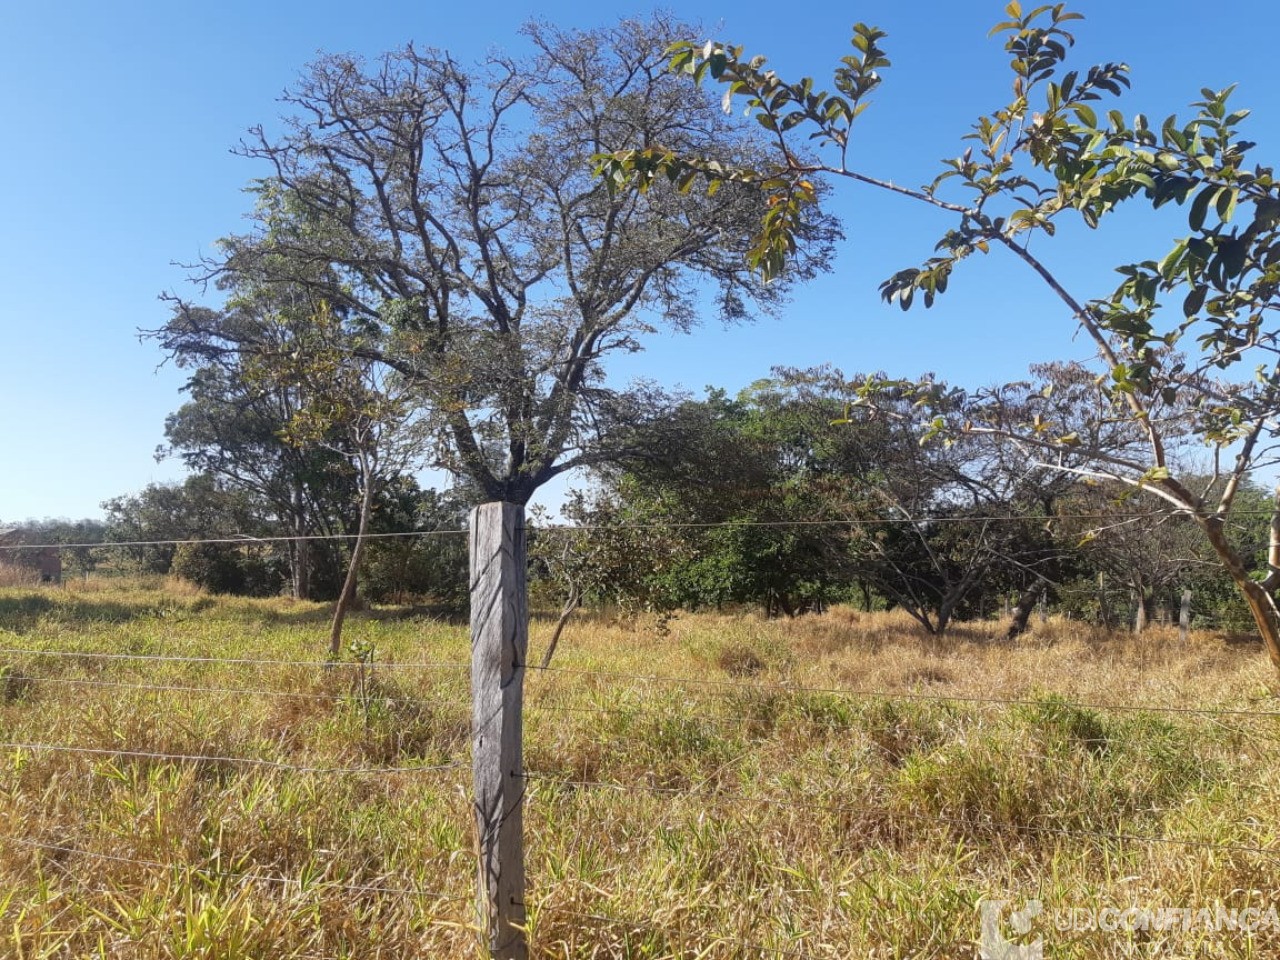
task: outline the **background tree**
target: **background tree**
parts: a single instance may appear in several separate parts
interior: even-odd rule
[[[412,477],[400,476],[384,486],[370,523],[370,533],[400,533],[413,535],[373,538],[368,542],[363,572],[363,589],[372,600],[398,603],[423,602],[445,615],[455,615],[466,610],[468,583],[468,562],[465,530],[469,505],[461,493],[420,488]]]
[[[348,526],[356,501],[354,475],[349,459],[331,445],[291,443],[283,432],[310,400],[303,383],[260,377],[254,371],[255,357],[291,357],[297,348],[297,337],[318,305],[303,297],[277,295],[268,299],[248,290],[235,295],[222,312],[179,304],[167,329],[171,355],[179,366],[193,370],[185,389],[190,399],[165,420],[166,443],[157,456],[178,456],[193,471],[214,477],[227,489],[240,491],[260,505],[275,534],[293,537],[287,543],[291,593],[300,600],[336,595],[341,581],[339,552],[330,538]]]
[[[973,617],[995,609],[1003,592],[1060,577],[1064,551],[1045,530],[1055,496],[1072,482],[1001,456],[1001,448],[976,435],[953,443],[921,446],[918,434],[935,415],[916,404],[914,386],[891,408],[883,390],[876,408],[855,405],[866,384],[883,378],[845,377],[836,370],[783,371],[779,379],[760,381],[734,398],[713,389],[703,401],[686,401],[662,424],[643,433],[649,453],[603,475],[603,502],[624,517],[614,522],[630,528],[649,524],[680,545],[666,565],[649,562],[636,578],[637,590],[654,591],[672,605],[689,607],[751,603],[791,616],[861,592],[868,607],[873,595],[910,613],[929,632],[942,634],[955,616]],[[619,536],[617,529],[598,533],[599,521],[579,534],[586,546]],[[958,420],[966,415],[962,402],[950,414]]]
[[[705,400],[682,402],[665,421],[640,433],[646,453],[604,476],[609,497],[644,516],[683,544],[679,563],[661,571],[671,602],[688,607],[748,603],[760,603],[768,612],[793,616],[843,595],[849,578],[848,528],[826,522],[848,518],[850,500],[859,494],[850,472],[855,461],[863,463],[858,436],[831,426],[842,405],[831,398],[801,397],[790,384],[762,379],[734,398],[712,389]]]
[[[227,487],[219,478],[207,473],[198,473],[179,484],[151,484],[136,494],[116,497],[102,503],[106,521],[105,542],[138,544],[111,550],[112,560],[123,555],[143,573],[171,574],[182,541],[243,539],[247,542],[274,532],[269,508],[242,489]],[[209,544],[187,551],[187,559],[194,563],[186,571],[189,575],[199,568],[209,572],[211,579],[202,583],[203,575],[196,577],[200,585],[222,592],[237,592],[252,584],[252,592],[275,593],[281,582],[265,569],[235,571],[244,554],[235,545]]]
[[[688,28],[660,17],[588,33],[567,33],[536,23],[525,30],[537,53],[527,62],[496,57],[470,72],[445,53],[405,48],[369,66],[337,54],[315,62],[284,100],[297,111],[278,138],[258,128],[243,153],[268,163],[272,175],[258,183],[254,231],[225,240],[202,274],[227,289],[301,290],[376,333],[361,355],[390,367],[413,385],[437,435],[436,462],[468,481],[485,499],[524,503],[541,484],[566,470],[605,461],[625,442],[629,427],[658,413],[649,395],[605,388],[601,363],[611,352],[635,350],[656,322],[683,329],[699,320],[698,291],[708,282],[716,288],[718,315],[732,321],[779,304],[787,283],[763,284],[742,262],[753,226],[767,208],[765,195],[752,185],[732,184],[710,196],[671,185],[641,195],[613,193],[590,174],[589,158],[596,153],[662,142],[737,164],[760,152],[758,137],[734,130],[706,96],[665,71],[662,51]],[[835,230],[829,218],[815,216],[797,235],[794,280],[825,267]],[[225,338],[227,329],[209,331],[205,316],[187,309],[160,336],[170,350],[182,351],[190,338]]]
[[[333,614],[329,642],[329,657],[339,656],[344,617],[356,600],[359,572],[375,504],[381,491],[397,478],[413,469],[423,447],[404,380],[361,354],[367,341],[322,302],[316,312],[294,331],[284,350],[259,350],[247,356],[246,380],[271,392],[296,390],[302,401],[279,432],[288,443],[302,449],[326,449],[353,463],[358,497],[357,518],[347,569]]]

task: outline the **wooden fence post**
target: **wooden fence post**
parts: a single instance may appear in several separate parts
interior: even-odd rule
[[[1191,612],[1192,592],[1189,588],[1183,590],[1179,617],[1180,639],[1183,644],[1189,643],[1189,634],[1191,618]]]
[[[487,956],[496,960],[524,960],[528,957],[524,881],[522,806],[525,783],[522,764],[522,701],[527,652],[526,548],[523,507],[507,503],[488,503],[473,509],[470,519],[470,600],[471,604],[474,809],[478,842],[478,877],[477,900],[480,928]]]
[[[1106,588],[1104,573],[1100,570],[1097,575],[1097,592],[1099,616],[1102,626],[1109,629],[1111,626],[1111,613]]]

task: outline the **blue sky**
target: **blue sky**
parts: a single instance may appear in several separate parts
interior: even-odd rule
[[[179,464],[153,460],[167,413],[179,406],[182,378],[136,331],[161,325],[167,312],[156,296],[166,289],[191,295],[181,266],[210,250],[218,237],[242,229],[250,202],[242,187],[265,169],[229,152],[250,125],[279,117],[278,95],[319,51],[352,51],[372,56],[411,40],[474,60],[493,47],[519,51],[518,26],[533,14],[561,25],[589,27],[652,8],[623,3],[577,4],[491,0],[484,5],[276,0],[266,3],[77,3],[3,5],[0,15],[0,339],[0,519],[98,516],[101,500],[182,475]],[[612,372],[698,389],[710,383],[736,390],[779,366],[832,362],[848,371],[881,369],[904,376],[929,371],[969,386],[1016,378],[1034,361],[1085,353],[1063,311],[1004,257],[969,264],[934,310],[905,313],[879,305],[875,287],[885,276],[926,256],[948,221],[848,184],[838,184],[833,203],[848,232],[834,272],[798,292],[781,319],[725,330],[713,324],[688,337],[656,334],[643,353],[621,359]],[[823,74],[847,51],[850,23],[859,19],[887,29],[891,68],[854,152],[866,170],[915,186],[932,178],[975,116],[1004,102],[1009,81],[1004,52],[985,33],[1002,16],[1000,3],[883,0],[797,6],[741,0],[731,6],[695,1],[670,8],[716,36],[766,54],[783,75]],[[1249,0],[1222,7],[1172,0],[1157,5],[1080,0],[1076,64],[1122,59],[1133,68],[1128,110],[1163,117],[1197,98],[1200,87],[1239,83],[1234,103],[1254,110],[1246,131],[1261,144],[1258,157],[1275,163],[1280,104],[1273,72],[1272,4]],[[1086,297],[1106,291],[1116,262],[1159,254],[1168,234],[1136,218],[1097,235],[1071,230],[1038,251]]]

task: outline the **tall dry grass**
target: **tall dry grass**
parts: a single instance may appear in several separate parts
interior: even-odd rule
[[[528,677],[526,740],[530,936],[536,958],[976,957],[981,899],[1040,899],[1047,957],[1280,956],[1280,931],[1057,931],[1051,919],[1085,906],[1257,906],[1280,900],[1276,807],[1280,785],[1273,683],[1259,650],[1206,632],[1185,645],[1157,630],[1140,639],[1052,620],[1015,645],[998,643],[999,624],[961,625],[944,641],[925,636],[905,617],[840,610],[787,622],[748,616],[681,616],[667,624],[586,616],[569,627],[553,670]],[[467,640],[464,629],[400,610],[371,610],[350,624],[350,640],[374,650],[372,672],[296,665],[322,659],[327,609],[317,604],[215,598],[149,583],[0,592],[0,823],[0,956],[162,958],[474,956],[468,770]],[[94,659],[93,652],[287,661],[283,664]],[[13,744],[76,745],[102,753],[62,752]],[[535,663],[550,626],[537,622],[532,641]],[[1167,712],[1164,707],[1238,710],[1227,715]],[[455,760],[459,769],[413,772]],[[225,758],[186,761],[137,754]]]
[[[39,571],[19,564],[0,562],[0,588],[25,587],[37,586],[40,582]]]

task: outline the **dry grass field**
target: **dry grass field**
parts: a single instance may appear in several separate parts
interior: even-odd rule
[[[961,625],[941,643],[924,638],[906,617],[839,610],[790,621],[690,614],[665,623],[585,617],[570,625],[552,670],[530,674],[526,722],[528,905],[536,958],[976,958],[982,900],[1040,901],[1042,913],[1021,938],[1005,919],[1002,933],[1051,957],[1280,957],[1280,927],[1264,922],[1249,930],[1213,929],[1201,922],[1104,931],[1079,920],[1105,909],[1267,910],[1280,899],[1280,705],[1261,648],[1215,636],[1152,632],[1140,639],[1052,620],[1015,645],[998,644],[999,624]],[[318,605],[208,597],[173,584],[89,582],[64,589],[0,588],[0,956],[19,958],[385,958],[474,956],[465,628],[395,609],[368,610],[349,623],[349,638],[370,662],[322,669],[326,609]],[[534,662],[549,624],[533,624]]]

